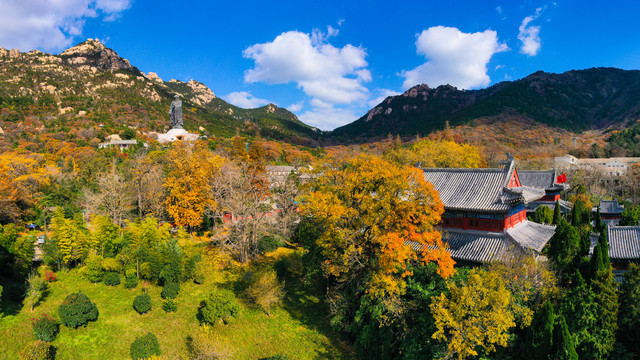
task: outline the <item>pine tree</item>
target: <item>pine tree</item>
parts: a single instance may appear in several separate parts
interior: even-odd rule
[[[594,358],[606,358],[613,349],[615,342],[616,333],[618,329],[617,321],[618,311],[618,295],[615,282],[610,263],[605,261],[604,256],[601,255],[603,263],[598,265],[603,267],[597,270],[595,279],[591,283],[592,290],[595,295],[595,302],[597,306],[598,317],[597,317],[595,333],[599,339],[596,348],[593,352],[597,356]],[[608,250],[606,244],[601,246],[600,250],[601,254]]]
[[[555,233],[549,241],[549,249],[548,253],[557,271],[561,274],[572,274],[571,270],[577,259],[580,252],[580,234],[577,228],[568,224],[566,220],[562,219],[556,229]]]
[[[602,225],[602,220],[599,206],[598,205],[597,209],[595,221],[595,227],[597,231],[601,231]]]
[[[557,226],[558,225],[560,224],[561,216],[561,210],[560,206],[559,201],[556,201],[556,202],[553,215],[553,219],[552,224]]]
[[[578,355],[576,351],[573,339],[570,333],[564,317],[559,316],[554,327],[553,338],[552,358],[555,360],[579,360]]]
[[[619,316],[618,320],[619,328],[619,336],[620,342],[624,345],[627,350],[640,356],[640,266],[633,263],[629,266],[629,270],[625,275],[625,280],[621,287],[621,293],[619,301]]]
[[[527,335],[527,342],[524,348],[523,357],[529,360],[547,360],[550,354],[553,342],[553,338],[554,324],[556,317],[553,306],[548,300],[534,315],[532,322]]]

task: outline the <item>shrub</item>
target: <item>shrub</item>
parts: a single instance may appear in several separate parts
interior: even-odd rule
[[[59,331],[59,323],[50,317],[46,314],[42,314],[41,318],[32,319],[32,326],[36,340],[40,340],[44,341],[49,342],[53,341],[56,337]]]
[[[217,289],[210,293],[208,297],[200,303],[199,314],[201,321],[208,324],[214,325],[221,320],[226,324],[230,322],[232,318],[237,317],[241,309],[240,305],[232,291],[224,289]]]
[[[147,293],[139,295],[134,299],[133,305],[134,309],[140,314],[143,314],[151,310],[152,306],[151,298]]]
[[[177,303],[174,299],[168,298],[170,299],[166,299],[162,307],[164,311],[168,313],[177,311]]]
[[[191,357],[191,359],[223,359],[232,358],[233,354],[233,348],[231,345],[229,340],[214,332],[210,326],[206,325],[201,325],[193,336],[188,337],[188,346]]]
[[[56,277],[55,273],[51,270],[48,269],[44,271],[43,278],[44,276],[45,281],[49,283],[54,282],[57,280],[57,275]]]
[[[160,355],[161,353],[160,347],[157,338],[153,333],[150,332],[145,335],[136,338],[132,343],[130,347],[130,355],[133,360],[142,359],[148,358],[154,355]]]
[[[128,277],[125,279],[124,286],[125,288],[130,289],[135,288],[138,284],[138,278],[134,276],[130,277]]]
[[[137,272],[135,268],[127,268],[125,271],[125,276],[126,278],[135,277],[137,278]]]
[[[49,360],[53,359],[53,353],[51,345],[47,342],[41,340],[37,340],[30,343],[25,346],[19,355],[19,360]]]
[[[254,302],[257,305],[267,312],[270,317],[270,310],[271,306],[278,304],[284,295],[283,287],[285,287],[279,282],[275,270],[269,269],[254,273],[251,279],[250,284],[247,290],[247,294]]]
[[[275,250],[280,247],[285,245],[285,241],[283,237],[279,235],[275,234],[265,236],[259,240],[258,245],[258,250],[262,253],[266,253]]]
[[[107,272],[105,276],[104,277],[104,283],[109,286],[116,286],[120,284],[121,282],[120,275],[116,272]]]
[[[92,255],[87,258],[85,262],[86,266],[85,265],[84,273],[88,280],[95,283],[101,281],[103,277],[103,269],[102,265],[103,257],[96,255]]]
[[[179,292],[180,288],[179,284],[176,282],[170,282],[165,284],[161,292],[161,296],[164,300],[165,299],[169,298],[174,299],[176,298]]]
[[[122,268],[120,263],[117,259],[113,258],[105,258],[102,262],[102,266],[105,271],[110,272],[120,272],[121,268]]]
[[[194,283],[199,284],[203,284],[205,281],[205,277],[203,273],[197,273],[194,277],[193,279]]]
[[[74,328],[87,325],[88,322],[98,320],[99,312],[95,304],[91,302],[89,298],[83,293],[79,292],[68,295],[58,309],[59,316],[63,325]]]
[[[44,295],[44,293],[47,288],[47,283],[45,283],[36,271],[32,271],[29,275],[27,279],[27,286],[28,284],[26,295],[24,301],[25,305],[29,307],[32,312],[34,308],[38,304]]]

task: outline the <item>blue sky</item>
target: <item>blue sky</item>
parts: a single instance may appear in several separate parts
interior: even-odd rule
[[[55,0],[0,0],[0,46],[25,51],[33,49],[57,53],[87,38],[98,38],[144,72],[156,72],[162,79],[197,80],[208,86],[221,98],[242,107],[258,107],[270,102],[290,109],[308,124],[327,130],[354,121],[387,95],[400,93],[419,82],[433,87],[447,83],[466,89],[483,88],[501,81],[519,79],[539,70],[554,72],[603,66],[637,69],[640,58],[640,39],[636,23],[640,5],[632,1],[401,1],[229,1]]]

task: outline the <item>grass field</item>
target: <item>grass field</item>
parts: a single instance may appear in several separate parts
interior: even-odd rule
[[[142,292],[142,281],[136,289],[127,290],[121,285],[110,287],[100,283],[94,284],[85,279],[76,269],[57,273],[59,279],[50,285],[47,296],[32,312],[26,307],[14,315],[5,315],[0,321],[0,359],[18,359],[19,352],[27,343],[34,340],[30,319],[45,312],[59,320],[57,308],[68,294],[79,291],[85,293],[98,307],[100,314],[98,320],[83,328],[72,329],[62,326],[59,334],[53,344],[56,349],[56,359],[62,360],[99,359],[129,359],[129,348],[132,341],[138,336],[151,332],[157,336],[164,356],[170,359],[188,359],[187,337],[195,332],[199,325],[195,315],[200,302],[212,288],[217,286],[235,289],[244,271],[236,267],[232,270],[215,270],[213,266],[207,266],[207,281],[201,285],[190,283],[182,284],[178,299],[178,312],[165,313],[161,307],[163,301],[160,295],[161,287],[147,286],[154,306],[149,313],[140,316],[132,307],[133,298]],[[287,355],[291,359],[347,359],[354,358],[351,348],[337,339],[329,327],[325,308],[321,301],[297,279],[286,280],[286,296],[281,307],[276,309],[268,316],[249,302],[238,292],[243,308],[240,318],[228,325],[219,324],[214,327],[216,333],[229,339],[235,359],[258,359],[279,354]],[[292,250],[282,249],[279,253],[252,265],[263,266]]]

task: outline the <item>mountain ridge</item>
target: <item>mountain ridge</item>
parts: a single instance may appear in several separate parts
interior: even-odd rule
[[[59,125],[77,123],[86,126],[108,125],[106,130],[117,132],[126,127],[133,127],[146,133],[168,130],[169,125],[167,112],[174,95],[179,93],[183,102],[185,126],[189,131],[202,132],[201,128],[205,129],[203,135],[233,136],[237,134],[287,140],[293,143],[310,144],[316,136],[316,131],[299,120],[296,115],[273,104],[253,109],[239,108],[217,97],[214,92],[202,83],[195,80],[184,82],[177,80],[163,81],[155,72],[146,74],[96,39],[88,39],[56,55],[49,54],[36,50],[25,53],[0,48],[0,104],[8,104],[0,118],[4,131],[17,121],[23,122],[29,116],[62,120]],[[11,104],[23,101],[25,106],[17,107]]]
[[[487,88],[476,90],[460,90],[448,84],[432,88],[424,84],[417,85],[399,95],[388,97],[357,120],[334,130],[329,136],[335,139],[354,139],[362,141],[391,134],[404,136],[415,135],[425,135],[433,131],[444,129],[447,125],[454,126],[467,124],[479,118],[507,115],[529,119],[549,126],[580,131],[591,129],[603,129],[613,125],[622,126],[640,116],[640,71],[611,68],[592,68],[583,70],[573,70],[558,74],[539,71],[519,80],[498,83]]]

